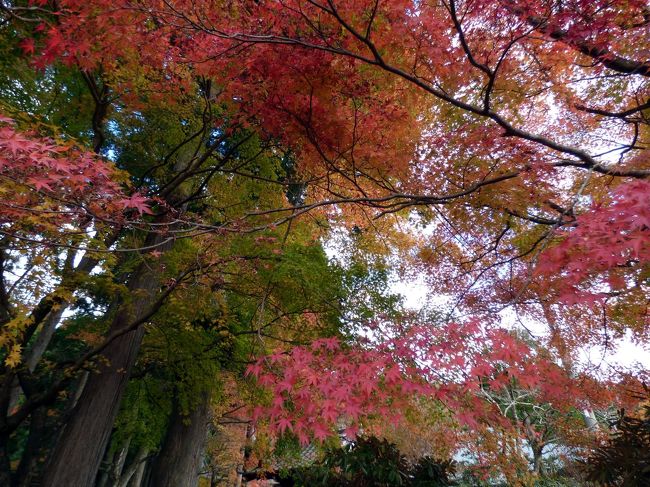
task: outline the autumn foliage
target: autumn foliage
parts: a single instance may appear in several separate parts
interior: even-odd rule
[[[67,143],[40,136],[34,132],[17,130],[13,120],[3,116],[0,120],[0,169],[3,179],[12,183],[3,186],[3,198],[0,224],[4,224],[3,232],[25,239],[49,236],[58,231],[65,231],[65,227],[78,228],[95,221],[116,224],[123,223],[128,210],[135,210],[136,215],[152,213],[144,196],[137,194],[129,195],[120,181],[126,183],[125,178],[111,163],[101,159],[91,152]]]
[[[144,458],[156,482],[170,486],[197,469],[198,455],[180,455],[178,435],[199,449],[201,430],[176,419],[207,420],[227,380],[249,442],[253,425],[270,441],[294,436],[301,445],[331,441],[341,429],[350,440],[359,432],[400,436],[414,418],[437,417],[429,432],[446,444],[437,450],[473,458],[472,472],[527,485],[544,475],[545,451],[560,442],[578,458],[603,430],[582,425],[590,412],[625,406],[648,372],[642,363],[626,370],[583,359],[592,348],[606,356],[627,339],[647,347],[650,256],[650,115],[649,10],[644,0],[287,0],[61,1],[33,0],[2,5],[2,35],[12,62],[0,66],[16,82],[0,90],[0,344],[3,362],[0,418],[0,483],[28,485],[34,474],[50,486],[94,483],[102,460],[135,477],[138,462],[124,470],[124,459]],[[395,277],[418,282],[429,300],[419,313],[404,309],[390,289]],[[139,414],[168,435],[142,436]],[[138,395],[143,387],[154,387],[154,399]]]
[[[453,323],[436,329],[433,336],[431,327],[414,327],[398,338],[387,340],[369,340],[363,350],[343,349],[337,339],[314,340],[309,348],[295,348],[287,354],[272,355],[262,358],[247,370],[262,385],[272,390],[270,416],[272,428],[281,434],[288,429],[296,433],[302,442],[308,442],[310,431],[321,441],[331,434],[329,425],[340,423],[346,427],[345,432],[352,439],[358,430],[361,417],[375,415],[397,422],[415,396],[428,397],[440,401],[454,413],[462,426],[478,426],[478,421],[495,422],[494,413],[475,397],[473,391],[480,387],[499,388],[513,380],[527,387],[539,388],[546,399],[564,403],[570,397],[577,399],[570,380],[552,363],[539,360],[534,367],[527,366],[533,351],[500,329],[482,329],[478,323],[471,322],[464,325]]]

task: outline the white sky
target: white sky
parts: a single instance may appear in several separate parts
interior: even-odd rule
[[[603,349],[599,347],[585,348],[581,354],[582,365],[597,365],[602,367],[613,366],[617,367],[621,366],[626,367],[639,366],[650,371],[650,346],[643,347],[632,342],[630,336],[616,343],[614,350],[603,354]],[[418,311],[428,304],[442,301],[435,296],[431,296],[424,282],[411,281],[407,282],[398,280],[393,285],[392,291],[401,294],[404,298],[404,303],[407,308]],[[544,324],[528,321],[526,325],[533,333],[543,335],[546,331]],[[505,311],[502,315],[502,323],[506,326],[514,325],[514,317]]]

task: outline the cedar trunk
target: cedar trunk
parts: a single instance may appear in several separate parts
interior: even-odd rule
[[[103,354],[107,361],[99,361],[98,372],[90,376],[71,418],[65,428],[44,475],[43,484],[49,487],[87,487],[93,485],[119,409],[120,402],[138,353],[144,333],[144,328],[140,326],[135,329],[116,338],[105,350]],[[132,323],[147,315],[158,294],[160,285],[160,267],[142,264],[134,273],[129,283],[132,299],[130,303],[121,306],[114,319],[109,330],[109,334],[125,329]],[[151,240],[158,243],[160,236],[154,236]],[[167,250],[161,246],[159,250]]]
[[[149,487],[196,487],[198,483],[198,475],[201,464],[201,457],[205,440],[210,411],[209,404],[209,396],[206,392],[202,398],[201,403],[187,416],[183,416],[177,404],[175,405],[162,449],[155,462],[150,480]]]

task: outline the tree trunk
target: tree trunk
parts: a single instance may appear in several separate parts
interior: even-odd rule
[[[531,449],[533,454],[533,472],[538,475],[543,475],[543,446],[539,445],[533,445]]]
[[[135,472],[129,481],[128,487],[140,487],[145,484],[143,482],[145,475],[146,468],[149,463],[146,454],[143,460],[139,464]]]
[[[107,447],[104,456],[103,460],[100,465],[100,469],[99,476],[96,482],[95,487],[108,487],[109,477],[110,472],[114,461],[115,453],[110,447]]]
[[[146,463],[141,484],[141,486],[149,486],[151,483],[152,471],[153,461],[148,461]]]
[[[25,487],[32,485],[33,480],[37,478],[41,471],[42,465],[42,459],[45,455],[44,446],[48,444],[51,437],[47,438],[47,410],[44,408],[40,408],[31,415],[31,419],[28,439],[19,465],[15,475],[14,485]]]
[[[201,465],[201,458],[206,435],[210,411],[209,404],[209,395],[205,393],[199,405],[186,418],[182,415],[177,404],[175,404],[165,440],[161,451],[155,461],[150,482],[150,487],[196,487],[198,483],[198,473]]]
[[[144,467],[148,453],[148,449],[141,447],[135,456],[132,461],[123,471],[119,479],[114,486],[119,487],[127,487],[130,483],[132,479],[140,469],[144,472]]]
[[[100,372],[90,377],[70,422],[66,427],[45,475],[45,485],[53,487],[85,487],[93,485],[102,457],[103,452],[109,439],[111,429],[119,408],[120,401],[143,336],[143,329],[139,328],[118,338],[105,352],[110,365],[102,366]]]
[[[49,344],[55,331],[57,326],[61,320],[63,314],[67,308],[68,303],[64,303],[57,309],[52,311],[43,324],[43,326],[28,354],[26,361],[30,373],[34,371],[42,356]]]
[[[141,326],[118,337],[109,344],[103,354],[107,362],[99,362],[98,371],[90,376],[70,420],[64,429],[61,439],[45,472],[43,485],[50,487],[87,487],[93,485],[107,444],[109,440],[113,423],[118,412],[121,399],[137,356],[144,333],[144,328]],[[144,317],[149,313],[159,291],[161,267],[142,263],[128,282],[133,300],[119,309],[109,329],[109,334],[124,330],[132,323]],[[161,242],[161,235],[146,240],[148,245]],[[168,242],[157,249],[164,252],[172,245]]]
[[[129,450],[131,440],[130,436],[117,453],[117,455],[112,463],[109,468],[110,486],[117,486],[121,478],[124,467]]]

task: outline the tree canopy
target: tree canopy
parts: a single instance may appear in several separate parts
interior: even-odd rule
[[[626,341],[649,347],[650,225],[650,62],[650,10],[644,0],[138,0],[13,0],[0,3],[0,484],[14,486],[197,485],[198,479],[218,483],[217,447],[230,433],[245,452],[218,461],[235,463],[239,483],[253,458],[272,458],[270,450],[289,436],[299,445],[330,444],[342,435],[362,448],[366,437],[397,454],[401,479],[436,457],[444,465],[459,464],[454,478],[531,485],[560,474],[582,481],[579,464],[598,448],[611,428],[623,429],[609,441],[613,452],[645,418],[597,423],[613,409],[634,409],[649,365],[607,366],[605,358]],[[406,308],[396,283],[416,281],[432,299],[420,311]],[[584,359],[593,349],[604,354],[599,365]]]

